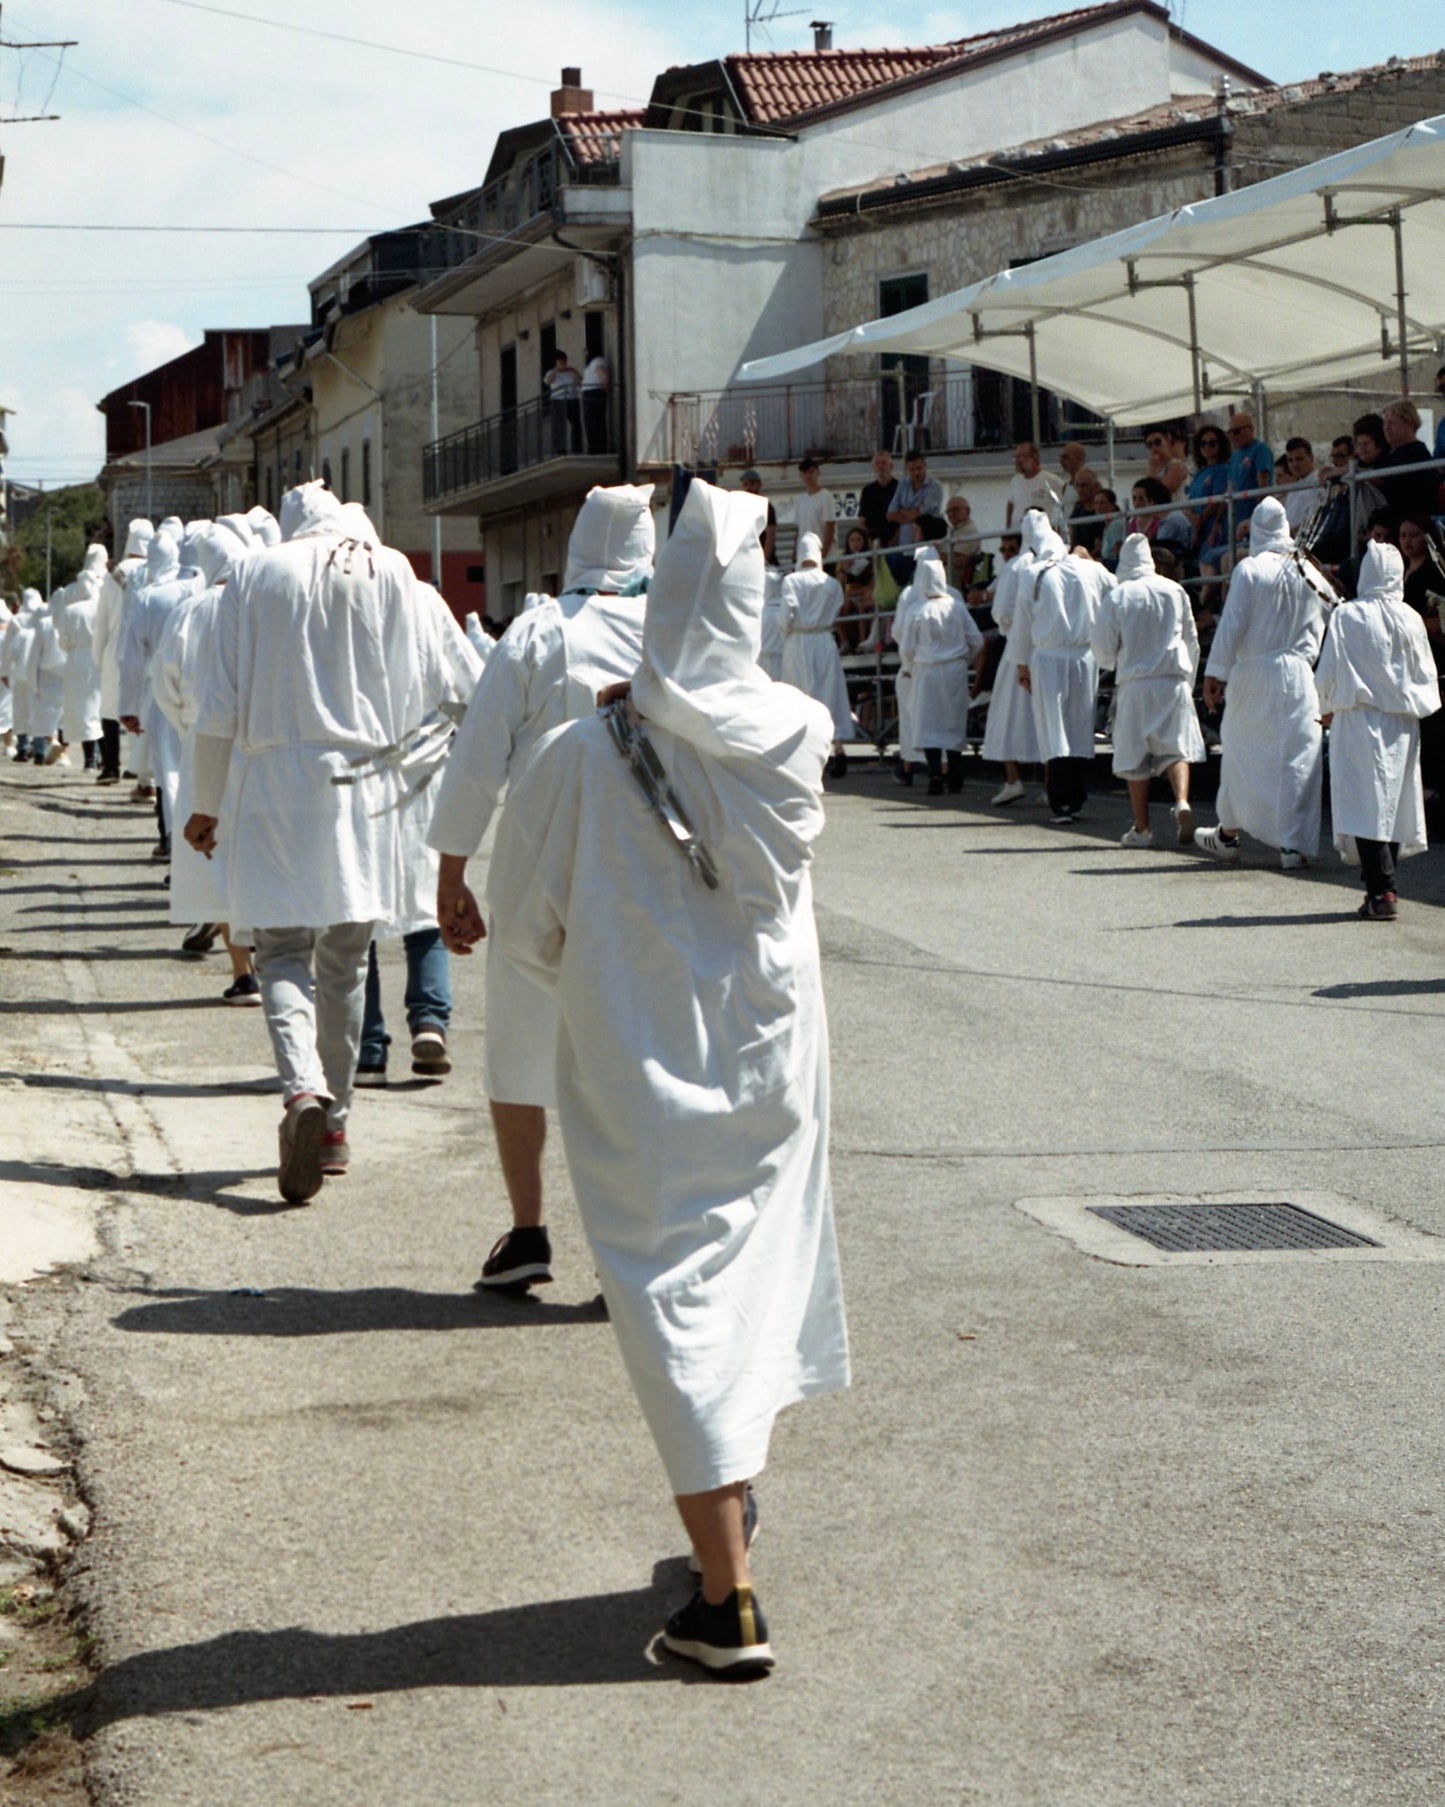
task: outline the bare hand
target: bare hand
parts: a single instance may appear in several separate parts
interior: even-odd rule
[[[449,952],[461,956],[470,955],[475,945],[486,939],[486,926],[480,907],[465,881],[466,859],[444,854],[441,858],[437,898],[437,919],[443,943]]]
[[[132,714],[120,718],[122,726],[133,735],[144,733],[138,718]]]
[[[623,680],[604,687],[597,692],[596,705],[599,710],[617,701],[630,697],[631,687],[631,680]]]
[[[1223,682],[1212,676],[1206,676],[1203,681],[1203,697],[1206,707],[1211,710],[1217,710],[1223,706],[1225,699],[1226,687]]]
[[[184,838],[193,849],[208,859],[212,858],[217,843],[216,832],[218,818],[197,812],[192,814],[184,828]]]
[[[1025,691],[1031,692],[1031,675],[1028,666],[1020,665],[1017,669],[1018,681]]]
[[[1329,712],[1324,714],[1317,719],[1322,728],[1327,729],[1331,726],[1333,719],[1333,712]]]

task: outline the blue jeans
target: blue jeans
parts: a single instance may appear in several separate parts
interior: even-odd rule
[[[442,943],[439,928],[430,927],[403,936],[407,970],[404,1004],[408,1029],[413,1035],[424,1027],[448,1029],[452,1006],[449,957]],[[364,1013],[359,1060],[367,1067],[385,1067],[391,1039],[385,1027],[376,947],[374,941],[369,950]]]

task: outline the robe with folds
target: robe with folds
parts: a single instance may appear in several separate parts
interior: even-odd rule
[[[1107,579],[1103,566],[1068,556],[1063,540],[1047,525],[1035,531],[1035,570],[1021,587],[1010,645],[1019,666],[1029,668],[1034,723],[1042,760],[1092,758],[1095,750],[1095,706],[1098,676],[1091,645],[1095,615],[1103,588],[1098,573]]]
[[[205,586],[182,601],[167,617],[152,667],[154,693],[158,709],[174,729],[179,743],[175,822],[182,830],[194,809],[195,731],[203,682],[213,653],[217,606],[225,583],[256,542],[247,517],[236,515],[220,518],[203,538],[196,556]],[[226,868],[231,849],[224,837],[210,859],[192,849],[181,832],[172,837],[171,882],[168,894],[169,920],[176,925],[226,921]]]
[[[56,634],[53,597],[50,604],[40,602],[33,613],[33,629],[25,645],[23,677],[29,689],[30,707],[30,733],[45,738],[54,736],[60,728],[64,705],[64,678],[66,659]]]
[[[34,690],[28,674],[39,620],[46,607],[38,591],[28,588],[23,592],[19,611],[11,619],[10,628],[0,649],[0,675],[8,680],[8,693],[12,702],[12,727],[17,735],[29,736],[40,731],[34,726],[35,712]]]
[[[895,698],[900,760],[909,765],[921,763],[924,755],[915,734],[914,688],[912,663],[903,651],[903,639],[908,619],[926,594],[921,580],[937,566],[937,579],[943,579],[942,564],[934,547],[924,546],[915,559],[912,580],[900,592],[889,625],[889,637],[899,649],[899,664],[895,680]],[[930,576],[929,582],[938,581]]]
[[[1403,560],[1394,546],[1370,543],[1364,551],[1356,600],[1339,605],[1331,615],[1315,677],[1321,713],[1333,715],[1329,735],[1332,822],[1336,846],[1348,863],[1358,863],[1356,837],[1399,844],[1401,857],[1425,851],[1427,838],[1419,760],[1419,721],[1440,708],[1438,676],[1423,620],[1404,600]]]
[[[1018,659],[1015,652],[1014,629],[1018,603],[1024,587],[1032,584],[1036,563],[1032,545],[1037,531],[1048,524],[1039,510],[1029,510],[1021,529],[1023,544],[1014,558],[1002,564],[990,610],[998,630],[1006,636],[1004,649],[994,675],[982,751],[986,760],[1030,765],[1039,761],[1040,755],[1031,697],[1018,682]]]
[[[390,764],[359,783],[334,784],[383,750],[404,743],[455,689],[433,610],[419,603],[412,567],[401,553],[357,543],[339,522],[340,506],[316,483],[283,498],[284,543],[254,551],[232,574],[217,600],[214,637],[202,683],[197,724],[196,809],[219,816],[218,842],[229,842],[224,920],[251,929],[387,922],[397,918],[405,894],[396,804],[401,782]],[[230,770],[223,809],[216,772]]]
[[[0,677],[4,676],[7,670],[6,649],[13,630],[14,618],[4,603],[0,600]],[[14,716],[14,700],[11,690],[6,684],[0,683],[0,735],[12,731]]]
[[[185,825],[176,821],[180,759],[180,736],[156,703],[152,665],[170,612],[206,588],[199,571],[181,569],[179,542],[160,529],[148,547],[145,569],[129,593],[121,634],[119,704],[121,715],[137,717],[148,749],[154,779],[161,792],[167,833],[172,835]]]
[[[402,935],[437,927],[436,905],[440,857],[428,838],[441,782],[435,776],[399,810],[404,889],[397,918],[378,933],[385,935]],[[452,698],[464,704],[469,703],[484,670],[484,656],[479,654],[470,638],[459,629],[449,607],[431,584],[418,584],[418,604],[432,613],[449,671]]]
[[[919,748],[959,751],[966,745],[972,663],[983,646],[983,638],[959,592],[946,584],[941,566],[934,561],[924,565],[914,581],[920,597],[907,614],[900,640],[900,655],[912,671],[912,734]]]
[[[130,522],[124,553],[102,580],[92,632],[92,653],[100,669],[101,687],[100,713],[102,720],[119,720],[119,652],[129,583],[133,573],[144,569],[145,554],[155,533],[151,523],[143,518]]]
[[[759,660],[760,667],[774,680],[781,681],[785,634],[783,622],[782,597],[783,574],[772,567],[768,567],[765,574],[766,587],[762,613]]]
[[[93,632],[102,588],[107,575],[107,557],[102,545],[89,546],[78,579],[66,590],[55,613],[56,636],[66,659],[63,687],[62,730],[68,742],[81,743],[101,738],[101,672],[93,651]]]
[[[780,678],[823,704],[833,719],[835,741],[851,740],[856,732],[839,651],[832,629],[844,602],[842,587],[820,568],[799,568],[782,579],[780,605],[784,640]]]
[[[493,858],[494,929],[513,959],[554,990],[562,1022],[556,1061],[559,1116],[573,1186],[622,1357],[675,1493],[692,1494],[747,1479],[764,1468],[775,1414],[791,1403],[848,1385],[848,1353],[829,1184],[827,1032],[811,892],[811,850],[822,827],[821,778],[836,726],[826,708],[756,667],[763,589],[762,502],[694,480],[659,560],[633,702],[672,786],[718,869],[718,889],[708,890],[654,814],[601,719],[576,722],[546,739],[513,789]]]
[[[469,859],[478,852],[505,788],[509,794],[541,740],[554,728],[594,713],[599,689],[632,678],[641,656],[646,597],[641,592],[651,572],[655,535],[650,508],[651,486],[592,490],[573,528],[563,595],[541,598],[510,625],[485,663],[446,766],[427,839],[434,850]],[[490,936],[486,945],[486,1028],[483,1047],[483,1080],[488,1097],[494,1101],[548,1107],[555,1103],[556,1003]],[[488,876],[488,900],[498,874],[494,857]]]
[[[1192,693],[1201,649],[1189,597],[1180,585],[1156,573],[1148,537],[1138,533],[1124,540],[1114,584],[1101,597],[1093,629],[1093,650],[1098,667],[1116,672],[1115,714],[1112,732],[1114,772],[1121,775],[1141,772],[1163,760],[1197,763],[1207,756]]]
[[[1250,516],[1250,555],[1235,566],[1205,672],[1228,685],[1221,730],[1221,770],[1217,804],[1220,823],[1231,829],[1241,828],[1266,845],[1310,855],[1318,852],[1321,819],[1322,737],[1313,668],[1322,644],[1329,606],[1295,564],[1283,506],[1267,496]]]

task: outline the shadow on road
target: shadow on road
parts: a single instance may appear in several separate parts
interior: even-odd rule
[[[231,1009],[218,993],[213,996],[182,999],[120,1000],[102,1000],[80,1003],[59,999],[0,1002],[0,1014],[82,1016],[205,1009]],[[27,1083],[43,1083],[48,1076],[25,1075]],[[150,1091],[158,1088],[143,1086],[135,1089]],[[174,958],[185,959],[177,953]],[[98,1082],[95,1089],[103,1089]]]
[[[129,1307],[112,1320],[115,1327],[129,1332],[214,1336],[310,1337],[373,1331],[437,1331],[532,1328],[606,1322],[605,1311],[597,1300],[583,1304],[552,1303],[529,1293],[521,1298],[471,1291],[455,1294],[424,1293],[396,1287],[366,1288],[340,1292],[280,1287],[259,1294],[162,1288],[140,1294],[156,1302]]]
[[[270,1631],[236,1630],[208,1640],[142,1653],[115,1664],[82,1699],[87,1709],[78,1728],[84,1735],[128,1718],[226,1709],[268,1701],[365,1701],[377,1696],[438,1688],[571,1687],[594,1684],[640,1683],[707,1684],[706,1674],[665,1654],[656,1640],[673,1602],[669,1594],[680,1565],[671,1560],[655,1565],[653,1587],[422,1620],[376,1632],[328,1633],[293,1627]]]
[[[1248,928],[1273,927],[1293,928],[1338,924],[1356,919],[1358,908],[1353,906],[1345,910],[1295,913],[1291,914],[1231,915],[1179,920],[1171,926],[1183,929]]]
[[[1439,995],[1445,992],[1445,978],[1429,980],[1384,980],[1365,982],[1348,982],[1317,989],[1312,995],[1318,998],[1333,999],[1344,999],[1374,997],[1398,997]]]
[[[254,1080],[219,1081],[208,1085],[152,1081],[135,1081],[51,1073],[24,1073],[0,1070],[0,1083],[16,1081],[32,1088],[82,1091],[138,1096],[212,1098],[275,1094],[279,1098],[282,1084],[274,1075]],[[0,1162],[0,1174],[5,1165]]]

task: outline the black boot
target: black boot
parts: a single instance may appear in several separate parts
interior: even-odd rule
[[[947,754],[947,771],[946,788],[951,794],[956,794],[962,790],[964,783],[964,761],[961,751],[951,749]]]

